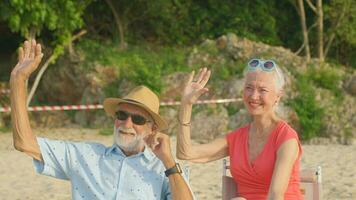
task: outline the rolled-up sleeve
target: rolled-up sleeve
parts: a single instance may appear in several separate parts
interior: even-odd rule
[[[73,145],[72,143],[58,140],[53,140],[42,138],[37,138],[38,144],[39,144],[43,160],[44,161],[33,160],[35,169],[38,173],[49,176],[61,179],[68,180],[70,179],[71,167],[71,156],[70,152]]]

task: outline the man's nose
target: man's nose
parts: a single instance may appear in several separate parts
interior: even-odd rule
[[[130,115],[126,120],[123,121],[124,126],[127,128],[131,128],[133,125],[133,123]]]

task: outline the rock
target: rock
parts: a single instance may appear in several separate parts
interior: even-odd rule
[[[229,123],[228,127],[230,131],[236,130],[238,128],[251,122],[251,117],[245,108],[241,108],[241,109],[229,118]]]
[[[49,67],[42,79],[38,88],[34,96],[41,102],[51,102],[52,106],[54,104],[66,105],[70,104],[71,105],[77,104],[81,101],[81,97],[86,86],[89,84],[87,78],[77,65],[70,62],[66,55],[60,58],[57,62],[55,66]]]
[[[184,89],[184,84],[187,79],[188,79],[189,73],[177,72],[164,77],[163,78],[164,87],[161,93],[160,98],[161,101],[180,101],[181,97],[182,90]]]
[[[246,79],[242,78],[235,77],[231,79],[232,80],[224,81],[221,85],[224,87],[222,88],[217,88],[216,90],[219,94],[217,95],[226,98],[241,98],[242,96],[243,89],[244,87],[245,80]]]
[[[193,114],[192,126],[192,130],[191,137],[196,140],[196,141],[205,143],[219,137],[221,137],[225,135],[227,131],[228,121],[228,115],[227,111],[223,106],[219,105],[213,109],[208,107],[208,108],[204,107],[204,109],[203,109],[194,115]]]
[[[224,50],[227,46],[227,37],[224,35],[220,37],[216,40],[216,47],[220,50]]]
[[[239,40],[237,36],[233,33],[228,33],[226,36],[227,43],[226,44],[226,48],[228,51],[233,49],[237,47],[238,47],[238,42]]]
[[[93,126],[91,127],[103,126],[101,125],[112,123],[112,121],[107,119],[109,118],[103,110],[80,110],[82,111],[77,111],[75,115],[75,122],[78,123],[83,126]],[[104,101],[105,97],[104,93],[100,87],[99,87],[95,84],[90,84],[84,89],[80,104],[83,105],[96,104],[100,104]]]
[[[42,128],[59,128],[67,126],[71,124],[72,122],[70,118],[65,112],[66,111],[47,111],[45,112],[30,112],[29,115],[30,119],[31,127]]]
[[[350,79],[346,82],[345,86],[345,90],[350,94],[354,96],[356,96],[356,75],[353,75],[353,76],[349,78]]]
[[[160,109],[160,113],[163,118],[165,119],[168,124],[168,130],[164,131],[166,134],[171,135],[175,135],[177,134],[178,126],[178,107],[176,106],[162,106]]]

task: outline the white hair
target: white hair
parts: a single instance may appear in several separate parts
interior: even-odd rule
[[[258,67],[255,71],[259,70],[259,71],[267,73],[272,73],[274,74],[274,78],[276,85],[276,90],[279,91],[283,90],[285,83],[285,77],[283,73],[283,72],[280,67],[276,64],[274,70],[270,72],[265,71],[259,68]],[[243,72],[243,76],[245,80],[248,73],[253,72],[248,69],[248,65],[244,70]]]

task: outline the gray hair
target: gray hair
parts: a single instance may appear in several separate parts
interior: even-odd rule
[[[280,67],[276,64],[274,70],[271,72],[274,74],[274,78],[276,85],[276,90],[278,91],[283,90],[285,83],[285,77],[283,72]],[[245,80],[247,75],[247,74],[251,72],[248,68],[248,66],[246,66],[243,72],[243,76]],[[256,71],[259,70],[266,73],[272,73],[270,72],[265,72],[264,70],[260,69],[256,69]]]

